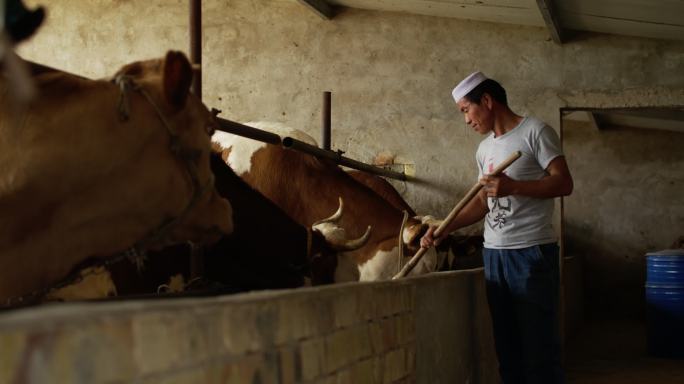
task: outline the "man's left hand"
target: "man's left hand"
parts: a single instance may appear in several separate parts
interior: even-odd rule
[[[515,181],[503,173],[496,176],[491,175],[487,175],[483,176],[480,180],[480,184],[482,185],[485,192],[488,197],[504,197],[510,195],[514,193],[514,185]]]

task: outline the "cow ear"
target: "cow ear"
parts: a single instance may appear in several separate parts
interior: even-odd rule
[[[166,55],[163,67],[163,88],[166,101],[172,106],[177,109],[182,108],[185,104],[193,78],[193,74],[191,64],[183,53],[176,51],[169,51]]]

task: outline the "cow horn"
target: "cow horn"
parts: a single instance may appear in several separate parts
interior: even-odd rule
[[[352,240],[348,240],[341,244],[336,245],[336,249],[342,251],[352,251],[358,249],[362,247],[366,244],[370,237],[371,231],[371,226],[368,226],[366,231],[360,238]]]
[[[313,227],[317,225],[330,222],[332,223],[336,223],[342,217],[344,205],[341,197],[339,197],[339,207],[337,211],[331,216],[325,219],[320,220],[312,224],[312,228]]]

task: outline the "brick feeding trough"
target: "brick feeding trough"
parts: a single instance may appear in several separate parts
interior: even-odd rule
[[[289,290],[265,291],[214,297],[54,304],[0,313],[0,383],[52,382],[57,383],[330,383],[497,382],[496,363],[485,296],[482,269],[438,273],[394,281],[366,283],[351,283]]]

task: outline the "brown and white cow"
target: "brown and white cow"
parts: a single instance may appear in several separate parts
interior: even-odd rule
[[[390,204],[372,190],[356,181],[339,167],[306,154],[284,149],[280,147],[217,131],[212,140],[225,148],[227,162],[239,176],[278,205],[290,216],[303,225],[310,226],[319,218],[335,208],[339,196],[345,201],[347,209],[340,225],[348,230],[351,237],[360,236],[369,224],[373,229],[370,239],[365,246],[355,251],[345,253],[339,260],[336,281],[369,280],[390,279],[399,269],[399,241],[404,244],[406,259],[418,249],[420,238],[427,227],[413,218],[408,218],[405,228],[400,235],[403,212]],[[304,133],[275,123],[246,123],[253,127],[292,137],[315,145],[315,141]],[[434,252],[430,252],[411,273],[418,274],[434,270],[436,261]]]
[[[209,164],[210,138],[214,125],[214,117],[199,100],[188,92],[193,72],[187,58],[180,52],[169,52],[164,59],[133,63],[122,68],[112,80],[91,80],[34,64],[29,64],[38,95],[26,108],[19,109],[7,96],[7,79],[0,80],[0,302],[40,290],[60,280],[78,264],[89,258],[99,259],[121,252],[134,245],[141,251],[183,241],[202,243],[216,241],[222,233],[232,233],[231,205],[216,193]]]

